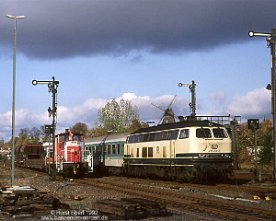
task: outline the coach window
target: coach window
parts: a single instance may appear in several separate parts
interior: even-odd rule
[[[120,154],[120,144],[117,144],[117,153]]]
[[[139,148],[137,148],[136,151],[136,157],[139,158]]]
[[[142,157],[147,157],[147,147],[143,147],[142,150]]]
[[[182,139],[189,138],[189,130],[188,129],[184,129],[180,131],[179,139]]]
[[[110,155],[111,153],[111,145],[108,145],[108,147],[107,154]]]
[[[112,153],[113,155],[116,154],[116,145],[114,143],[112,146]]]

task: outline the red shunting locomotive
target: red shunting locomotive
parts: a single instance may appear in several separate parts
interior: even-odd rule
[[[49,168],[55,166],[57,172],[69,177],[72,176],[81,176],[87,172],[88,166],[88,161],[84,160],[85,156],[85,152],[84,137],[82,134],[73,134],[70,130],[66,129],[64,133],[61,133],[55,136],[55,156],[53,161],[53,149],[51,148],[48,149],[45,161],[48,166],[45,167],[49,169]]]

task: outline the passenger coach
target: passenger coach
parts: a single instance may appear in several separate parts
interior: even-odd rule
[[[116,175],[122,174],[123,167],[124,145],[127,138],[128,134],[123,133],[119,134],[110,134],[102,136],[90,138],[86,139],[85,143],[86,151],[92,152],[93,160],[93,165],[95,173],[115,174]]]

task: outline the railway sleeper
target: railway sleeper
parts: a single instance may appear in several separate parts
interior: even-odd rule
[[[168,214],[167,211],[166,206],[162,204],[162,205],[154,201],[138,198],[122,198],[119,200],[109,199],[101,200],[96,202],[96,209],[100,211],[101,213],[110,215],[112,214],[116,216],[115,219],[117,218],[130,219],[139,219],[156,216],[164,216]]]
[[[1,187],[0,202],[1,215],[4,215],[4,218],[8,218],[12,216],[16,219],[22,219],[26,216],[36,217],[40,217],[43,215],[49,214],[49,211],[53,210],[62,209],[69,209],[69,205],[61,203],[58,199],[43,192],[38,191],[34,188],[18,187],[20,188]]]

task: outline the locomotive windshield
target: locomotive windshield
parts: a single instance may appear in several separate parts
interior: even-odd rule
[[[196,137],[199,138],[211,138],[211,132],[209,128],[198,128],[196,131]]]
[[[210,138],[212,137],[211,130],[208,128],[198,128],[196,131],[196,137],[199,138]],[[224,129],[220,128],[213,128],[212,131],[213,133],[213,137],[216,138],[226,138],[228,137],[226,131]]]
[[[220,128],[214,128],[213,131],[214,137],[219,138],[227,138],[227,134],[224,132],[226,131]]]
[[[82,136],[80,135],[73,135],[73,139],[72,137],[73,141],[82,141]]]

